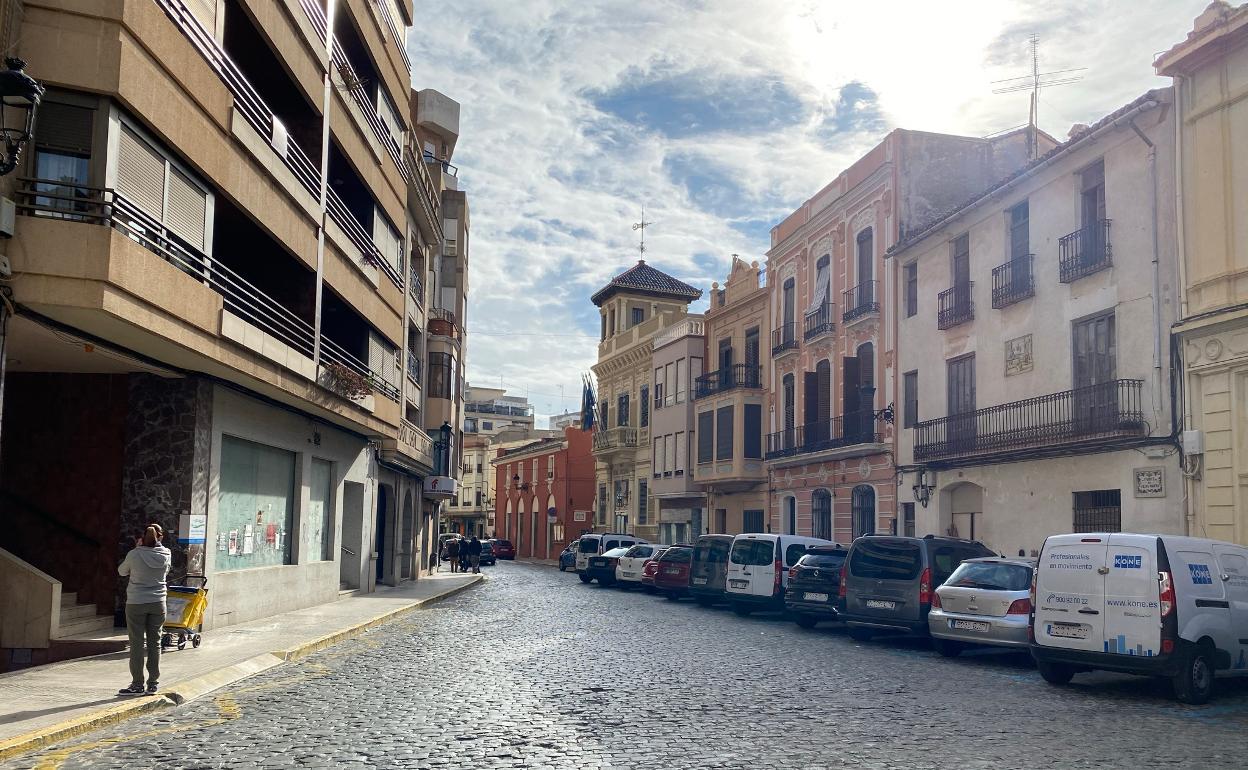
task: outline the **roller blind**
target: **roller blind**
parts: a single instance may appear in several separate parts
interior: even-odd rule
[[[44,101],[39,108],[35,141],[38,146],[83,155],[90,155],[93,109],[86,108],[54,102]]]
[[[168,227],[198,249],[204,250],[206,246],[205,234],[207,210],[207,194],[176,169],[171,169],[169,180],[168,203],[166,221]]]
[[[194,17],[202,24],[209,35],[215,37],[216,31],[216,0],[184,0],[185,5],[191,12]]]
[[[401,242],[397,232],[393,229],[378,210],[374,215],[374,240],[383,257],[397,272],[402,273],[402,251]]]
[[[118,149],[116,190],[149,214],[158,219],[163,219],[164,181],[166,164],[164,158],[153,148],[124,125],[121,129]]]

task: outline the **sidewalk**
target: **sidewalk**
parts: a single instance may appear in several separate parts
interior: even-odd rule
[[[331,603],[207,632],[199,649],[168,650],[161,659],[161,697],[118,697],[115,692],[128,683],[127,651],[56,663],[0,675],[0,760],[141,714],[181,703],[251,675],[354,636],[375,625],[420,608],[478,583],[484,576],[442,572],[396,588],[383,588],[374,593],[354,595]]]

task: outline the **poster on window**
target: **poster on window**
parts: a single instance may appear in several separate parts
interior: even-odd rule
[[[293,528],[295,490],[295,453],[230,436],[223,436],[221,446],[217,530],[232,532],[225,554],[218,551],[216,570],[233,570],[292,563],[290,539],[284,535]]]

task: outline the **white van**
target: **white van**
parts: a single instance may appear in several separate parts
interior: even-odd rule
[[[614,548],[649,542],[631,535],[619,533],[593,533],[582,535],[579,540],[578,549],[576,556],[576,570],[580,575],[582,582],[591,582],[584,573],[588,566],[588,560],[591,556],[598,555]]]
[[[1165,535],[1084,533],[1048,537],[1042,549],[1032,587],[1031,650],[1043,679],[1054,684],[1066,684],[1077,671],[1104,670],[1172,678],[1176,698],[1186,703],[1203,703],[1210,697],[1215,669],[1234,674],[1248,673],[1248,548],[1215,540]]]
[[[751,533],[735,535],[729,554],[726,579],[726,597],[738,615],[747,616],[754,610],[784,611],[789,568],[795,565],[811,546],[832,544],[829,540],[791,535]]]

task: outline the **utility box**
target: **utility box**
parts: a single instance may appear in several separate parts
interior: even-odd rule
[[[1199,455],[1203,454],[1204,448],[1203,431],[1197,430],[1186,430],[1181,433],[1180,439],[1180,443],[1182,450],[1185,455]]]

